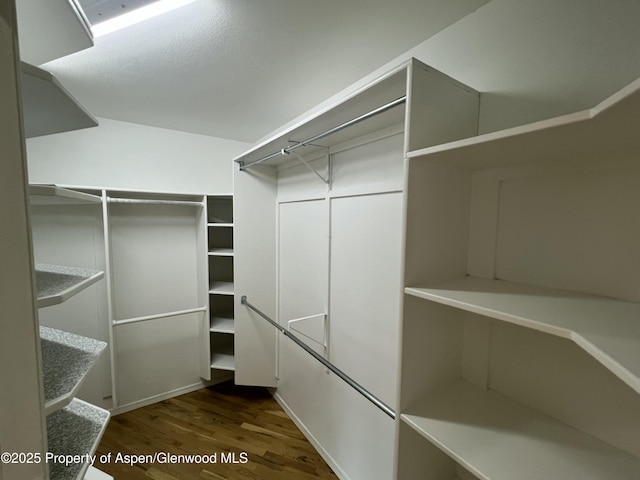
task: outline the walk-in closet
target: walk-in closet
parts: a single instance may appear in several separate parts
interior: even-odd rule
[[[0,71],[2,235],[0,307],[0,480],[286,479],[307,480],[640,480],[640,225],[635,219],[640,200],[640,26],[640,6],[635,1],[505,0],[326,2],[215,0],[9,0],[0,7]]]

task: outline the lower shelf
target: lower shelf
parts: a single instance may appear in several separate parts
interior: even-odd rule
[[[234,357],[232,354],[214,353],[213,352],[211,360],[211,368],[214,369],[220,370],[235,371],[235,366]]]
[[[72,455],[79,455],[82,461],[66,465],[62,462],[49,461],[50,480],[74,480],[83,478],[91,463],[87,457],[94,454],[105,430],[110,416],[109,412],[78,399],[74,399],[68,406],[47,416],[47,431],[48,451],[53,455],[67,456]]]
[[[545,478],[590,480],[614,479],[621,480],[637,480],[640,476],[640,459],[613,447],[593,437],[520,404],[498,393],[478,388],[461,380],[430,395],[428,399],[401,415],[401,420],[439,448],[459,464],[483,480],[537,480]]]

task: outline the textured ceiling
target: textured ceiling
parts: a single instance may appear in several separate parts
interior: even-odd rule
[[[191,4],[167,14],[97,39],[93,48],[56,60],[45,65],[95,116],[243,141],[253,142],[353,83],[362,77],[482,6],[487,0],[197,0]]]

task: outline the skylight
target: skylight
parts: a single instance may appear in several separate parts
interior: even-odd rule
[[[111,0],[80,0],[84,12],[92,26],[91,27],[94,37],[99,37],[144,21],[179,8],[195,1],[196,0],[121,0],[117,1]]]

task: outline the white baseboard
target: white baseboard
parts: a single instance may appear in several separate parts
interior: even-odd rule
[[[110,410],[112,416],[118,415],[124,413],[165,400],[188,393],[229,380],[233,378],[233,372],[224,372],[224,373],[214,378],[210,381],[203,380],[199,383],[197,383],[157,395],[124,405],[119,406]]]
[[[333,458],[316,439],[306,427],[301,420],[297,417],[284,400],[277,392],[270,389],[271,394],[291,419],[317,451],[337,476],[341,480],[351,480],[349,476],[342,470]]]

